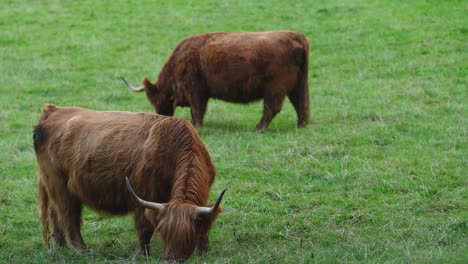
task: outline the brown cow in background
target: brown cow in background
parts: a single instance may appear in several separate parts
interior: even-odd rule
[[[185,120],[153,114],[121,112],[99,112],[76,107],[59,108],[53,105],[47,105],[44,109],[38,125],[34,127],[34,145],[40,170],[38,185],[38,198],[40,206],[42,229],[45,242],[49,246],[49,225],[52,225],[52,236],[58,246],[66,246],[66,237],[77,251],[88,249],[80,233],[82,206],[86,205],[97,211],[114,215],[121,215],[133,212],[140,249],[146,254],[149,250],[149,242],[154,230],[158,231],[164,244],[164,258],[179,260],[188,259],[196,247],[202,251],[208,250],[208,231],[222,209],[219,205],[224,192],[219,197],[215,205],[207,205],[210,188],[215,178],[215,168],[205,147],[191,124]],[[145,200],[137,198],[130,186]],[[124,181],[127,175],[130,181]]]
[[[136,88],[121,77],[130,89],[137,92],[145,90],[147,96],[159,114],[172,116],[177,106],[191,106],[192,122],[195,126],[202,126],[204,116],[209,98],[214,98],[237,103],[246,103],[263,99],[264,103],[263,116],[255,128],[260,131],[264,131],[276,114],[280,112],[285,96],[288,96],[296,111],[298,119],[297,127],[305,127],[309,122],[308,66],[309,52],[309,43],[303,34],[291,31],[276,31],[272,32],[207,33],[191,36],[183,40],[176,48],[163,67],[156,82],[152,84],[147,78],[143,78],[143,86]]]

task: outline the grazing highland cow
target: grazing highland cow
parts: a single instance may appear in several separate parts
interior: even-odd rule
[[[297,126],[302,127],[308,125],[309,118],[308,71],[309,43],[303,34],[291,31],[276,31],[272,32],[207,33],[191,36],[183,40],[176,48],[163,67],[156,82],[152,84],[147,78],[143,78],[143,86],[136,88],[121,77],[130,89],[136,92],[145,91],[148,98],[155,108],[157,113],[172,116],[176,106],[191,106],[192,122],[195,126],[202,126],[204,116],[209,98],[214,98],[237,103],[246,103],[263,99],[264,103],[263,116],[255,128],[260,131],[264,131],[276,114],[280,112],[285,96],[288,96],[296,111],[298,119]]]
[[[38,186],[38,198],[40,209],[43,238],[49,247],[49,226],[51,225],[53,239],[58,246],[65,246],[67,237],[73,248],[80,252],[87,249],[80,232],[82,207],[86,205],[97,211],[113,215],[122,215],[132,211],[140,248],[146,255],[149,250],[149,241],[156,229],[164,244],[164,259],[183,260],[189,258],[196,247],[202,251],[208,250],[208,231],[218,215],[222,210],[220,204],[224,190],[214,204],[207,205],[210,188],[215,178],[215,168],[205,147],[191,124],[181,119],[146,113],[112,112],[99,112],[76,107],[59,108],[53,105],[47,105],[44,109],[38,125],[34,128],[34,146],[40,171]],[[136,197],[136,193],[142,198]]]

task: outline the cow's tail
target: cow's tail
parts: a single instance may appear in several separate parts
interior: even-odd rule
[[[48,137],[48,132],[44,124],[53,112],[57,111],[58,109],[55,105],[49,104],[47,104],[42,110],[42,114],[37,125],[34,126],[33,135],[34,149],[37,155],[40,151],[40,148],[46,145],[46,144]]]
[[[50,240],[49,219],[49,199],[47,191],[41,179],[42,178],[39,178],[37,190],[38,199],[39,211],[39,217],[42,227],[42,234],[45,245],[48,248],[50,248]]]
[[[294,48],[294,54],[295,60],[300,69],[296,85],[294,88],[293,95],[295,97],[296,103],[293,103],[298,115],[298,126],[302,127],[306,126],[309,122],[310,115],[309,104],[308,74],[309,68],[309,58],[310,48],[309,43],[307,39],[304,35],[300,34],[296,34],[294,39],[299,45]]]

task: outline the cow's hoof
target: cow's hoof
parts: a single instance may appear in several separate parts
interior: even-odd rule
[[[256,132],[263,133],[266,131],[266,128],[257,126],[256,128]]]

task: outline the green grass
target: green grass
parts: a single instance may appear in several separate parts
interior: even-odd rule
[[[36,206],[36,182],[38,171],[32,146],[32,126],[37,122],[42,106],[46,103],[68,106],[75,105],[99,110],[154,111],[144,95],[130,93],[115,76],[124,75],[136,85],[144,75],[153,80],[176,45],[182,38],[195,33],[218,31],[260,31],[288,29],[304,32],[311,44],[309,83],[313,124],[304,129],[296,129],[296,114],[288,100],[265,134],[256,133],[254,128],[261,115],[261,102],[248,105],[237,105],[215,100],[210,100],[204,128],[198,130],[217,168],[217,179],[211,193],[213,200],[222,188],[228,188],[223,205],[225,210],[213,228],[210,237],[212,248],[207,256],[192,256],[190,263],[464,263],[468,260],[467,246],[468,220],[467,156],[468,100],[468,26],[466,1],[359,1],[141,1],[134,3],[123,1],[4,1],[0,6],[0,262],[25,263],[77,262],[82,263],[129,262],[158,262],[162,253],[159,239],[152,239],[152,257],[135,257],[136,238],[131,217],[105,218],[87,209],[84,215],[83,235],[92,251],[81,256],[68,249],[46,250],[42,244]],[[189,119],[189,110],[178,108],[176,116]]]

